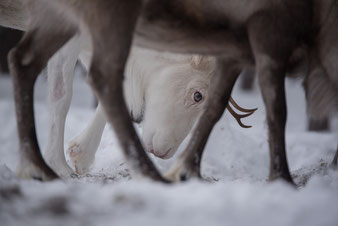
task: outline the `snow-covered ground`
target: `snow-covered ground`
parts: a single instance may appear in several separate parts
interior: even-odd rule
[[[204,182],[195,180],[175,185],[165,185],[144,179],[131,179],[113,133],[109,127],[105,128],[103,139],[90,174],[80,178],[75,178],[68,181],[55,181],[51,182],[25,181],[17,179],[14,174],[17,162],[18,149],[14,109],[10,78],[0,76],[0,222],[0,226],[21,225],[29,226],[92,225],[98,226],[105,225],[213,225],[302,226],[338,226],[338,171],[331,170],[328,166],[334,155],[338,138],[338,119],[332,121],[332,132],[326,133],[306,132],[306,122],[304,96],[300,80],[287,80],[288,115],[287,134],[287,152],[291,170],[299,183],[303,183],[310,177],[306,185],[296,189],[281,181],[267,183],[269,161],[264,107],[257,87],[254,92],[244,93],[236,87],[233,96],[244,108],[258,107],[259,109],[253,116],[244,121],[254,127],[250,129],[240,128],[232,117],[227,112],[213,131],[205,152],[202,169],[204,176],[214,182]],[[65,148],[70,140],[85,127],[93,114],[92,104],[93,98],[87,85],[77,76],[74,86],[74,100],[67,121],[65,138]],[[38,134],[40,145],[44,150],[47,141],[48,109],[45,99],[46,95],[46,79],[42,77],[38,81],[36,93],[36,114]],[[174,160],[161,160],[152,158],[163,172],[167,169]]]

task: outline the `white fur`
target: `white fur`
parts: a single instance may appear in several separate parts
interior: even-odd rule
[[[73,171],[67,164],[64,154],[64,130],[66,117],[69,109],[72,95],[72,86],[74,74],[74,69],[80,50],[80,42],[78,37],[74,37],[56,54],[51,59],[48,64],[48,82],[50,115],[48,143],[45,155],[46,160],[51,167],[61,176],[69,176]]]

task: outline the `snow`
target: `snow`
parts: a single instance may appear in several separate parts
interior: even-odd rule
[[[18,150],[14,109],[10,78],[0,76],[0,221],[0,225],[50,226],[69,225],[75,226],[127,225],[219,225],[302,226],[338,226],[338,171],[327,167],[334,155],[337,144],[338,126],[338,119],[332,120],[332,132],[326,133],[306,132],[306,122],[304,96],[300,80],[287,80],[288,119],[287,130],[287,151],[290,168],[298,183],[303,184],[308,179],[306,185],[295,188],[281,181],[270,183],[266,181],[269,169],[269,156],[264,107],[257,87],[253,92],[245,93],[236,88],[232,96],[243,107],[260,109],[251,117],[244,120],[246,124],[253,125],[251,129],[240,128],[227,112],[214,129],[207,145],[203,159],[202,172],[207,181],[191,180],[182,184],[167,185],[156,183],[144,178],[131,178],[115,137],[111,129],[107,125],[93,165],[90,174],[65,181],[42,182],[30,180],[19,180],[14,174],[17,163]],[[73,103],[66,123],[65,145],[84,128],[93,115],[92,103],[93,99],[90,91],[83,78],[76,76],[74,84],[74,94]],[[38,136],[42,150],[47,144],[48,107],[45,100],[47,83],[45,78],[40,76],[36,91],[36,113]],[[162,172],[168,169],[173,160],[162,160],[151,157]]]

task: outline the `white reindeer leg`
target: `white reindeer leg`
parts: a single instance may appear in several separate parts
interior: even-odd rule
[[[74,69],[80,50],[80,40],[78,36],[76,36],[69,41],[59,52],[52,57],[48,64],[48,82],[50,113],[50,125],[46,155],[46,160],[55,171],[62,177],[69,177],[74,171],[69,166],[66,161],[64,153],[64,135],[65,121],[70,105],[72,94],[72,86],[74,74]]]
[[[102,108],[100,103],[96,110],[94,117],[86,129],[79,135],[73,139],[70,143],[68,150],[66,151],[73,166],[74,166],[76,173],[83,174],[89,171],[89,168],[95,159],[95,154],[97,150],[100,143],[101,138],[106,122],[105,116]]]

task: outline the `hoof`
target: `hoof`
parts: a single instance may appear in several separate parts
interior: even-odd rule
[[[19,178],[26,179],[32,179],[42,181],[48,181],[56,179],[58,179],[58,176],[49,168],[48,168],[44,170],[42,169],[46,167],[42,167],[42,168],[37,166],[28,159],[24,158],[25,159],[21,159],[19,165],[17,169],[17,175]]]
[[[80,175],[82,175],[88,173],[91,166],[95,159],[95,156],[91,154],[91,153],[87,151],[78,143],[74,141],[73,141],[66,152],[69,158],[71,164],[74,168],[76,173]]]
[[[295,187],[297,187],[297,185],[293,180],[293,179],[289,173],[285,174],[281,174],[275,175],[272,176],[271,174],[268,181],[273,182],[271,181],[275,181],[279,179],[280,179],[286,182]]]
[[[164,175],[165,178],[174,183],[176,183],[189,180],[191,178],[201,178],[199,171],[198,169],[194,170],[184,165],[185,164],[181,162],[176,164],[169,170],[169,172]]]
[[[74,174],[75,174],[73,169],[65,162],[64,164],[58,163],[49,163],[49,164],[57,173],[62,179],[67,179],[72,178]]]

